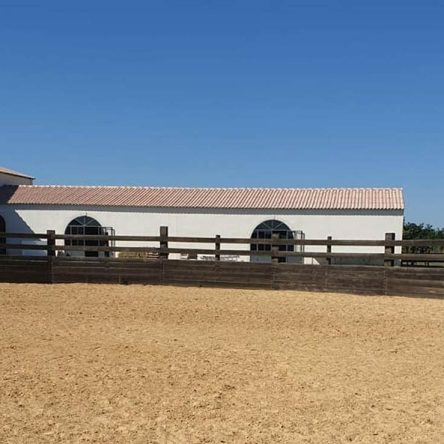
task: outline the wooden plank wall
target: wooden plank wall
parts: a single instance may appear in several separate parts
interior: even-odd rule
[[[51,283],[47,257],[38,257],[0,256],[0,282],[23,283]]]
[[[274,288],[283,289],[290,289],[306,291],[338,292],[360,294],[370,294],[379,295],[384,294],[384,279],[385,267],[357,266],[335,266],[303,265],[280,264],[275,268],[274,275]]]
[[[245,288],[284,289],[376,295],[402,295],[444,298],[444,268],[411,268],[366,266],[305,265],[287,264],[257,264],[245,262],[229,262],[181,260],[153,260],[101,258],[31,257],[18,257],[6,256],[0,258],[0,282],[61,283],[157,284]]]
[[[245,262],[222,262],[210,261],[206,262],[200,261],[191,261],[169,260],[163,262],[163,266],[162,283],[168,284],[191,285],[222,287],[251,288],[262,288],[271,289],[273,285],[273,279],[274,269],[272,264],[257,264]]]
[[[156,260],[146,261],[140,260],[101,258],[71,258],[55,257],[53,261],[52,274],[51,278],[53,283],[97,283],[120,284],[160,284],[162,275],[162,261]]]
[[[404,295],[431,297],[444,298],[444,269],[431,267],[423,268],[406,268],[394,267],[385,269],[386,275],[386,283],[385,294],[390,295]]]

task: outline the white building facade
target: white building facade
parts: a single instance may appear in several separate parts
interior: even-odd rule
[[[120,187],[90,187],[20,185],[0,184],[0,232],[2,222],[5,231],[43,233],[47,230],[54,230],[59,234],[77,234],[106,233],[120,235],[134,235],[157,236],[161,226],[168,226],[169,236],[212,237],[216,236],[236,238],[270,238],[272,233],[278,233],[280,238],[326,239],[330,235],[333,239],[352,240],[383,240],[386,233],[395,233],[396,239],[402,239],[404,204],[402,190],[397,188],[289,189],[235,189]],[[333,252],[369,252],[382,253],[384,247],[333,247]],[[199,248],[214,248],[214,245],[180,243],[170,247]],[[250,249],[250,245],[234,244],[224,244],[221,249]],[[305,246],[305,252],[325,252],[325,246]],[[119,242],[118,246],[159,246],[155,244],[128,243]],[[253,256],[251,260],[259,262],[270,260],[267,256]],[[249,256],[238,256],[231,260],[250,260]],[[305,258],[304,263],[319,263],[316,259]],[[17,254],[11,249],[6,254]],[[355,259],[353,263],[366,263]]]

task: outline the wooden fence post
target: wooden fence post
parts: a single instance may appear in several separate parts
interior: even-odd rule
[[[278,251],[279,253],[279,248],[277,245],[273,245],[272,243],[271,249],[272,263],[276,264],[279,263],[279,258],[277,255]],[[279,240],[279,234],[277,233],[273,233],[271,238],[274,242],[274,240]]]
[[[47,282],[52,284],[54,280],[53,277],[53,270],[55,254],[55,246],[56,242],[55,235],[56,234],[55,230],[47,230],[47,263],[48,267],[47,272]]]
[[[55,256],[55,248],[54,248],[56,243],[55,236],[55,230],[47,230],[47,255],[50,256]]]
[[[168,247],[168,227],[166,226],[161,226],[160,229],[160,246],[161,250],[169,248]],[[168,259],[169,254],[167,253],[169,252],[164,252],[160,251],[160,258],[164,259]]]
[[[216,261],[220,261],[221,255],[220,257],[221,244],[221,240],[220,242],[221,237],[220,235],[216,235],[215,240],[215,252],[216,250],[215,259]]]
[[[385,246],[384,254],[394,254],[395,252],[395,247],[393,246],[389,246]],[[395,261],[392,259],[384,259],[384,266],[390,267],[394,266]],[[385,240],[388,241],[394,241],[395,239],[395,233],[386,233],[385,236]]]
[[[332,251],[332,247],[331,243],[327,243],[327,253],[331,253]],[[327,264],[330,265],[332,264],[332,259],[333,258],[329,257],[327,259]],[[328,236],[327,239],[327,241],[331,241],[332,240],[332,236]]]

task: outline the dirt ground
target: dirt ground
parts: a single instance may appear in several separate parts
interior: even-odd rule
[[[28,285],[0,284],[0,443],[64,442],[131,443],[438,443],[444,440],[444,301],[396,297],[373,297],[276,291],[233,290],[150,286],[66,285]]]

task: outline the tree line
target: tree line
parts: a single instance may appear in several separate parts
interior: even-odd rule
[[[444,228],[439,228],[435,227],[430,224],[426,224],[422,223],[418,224],[410,222],[405,222],[403,230],[403,239],[407,240],[422,239],[444,239]],[[440,253],[444,251],[444,247],[403,247],[403,252],[408,253]]]

